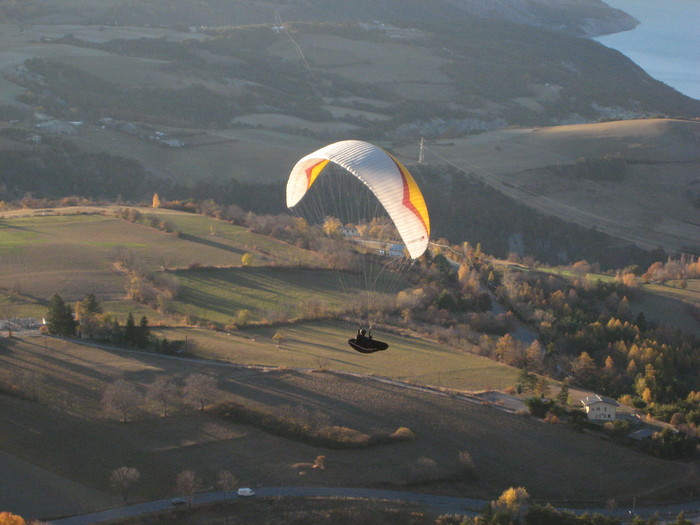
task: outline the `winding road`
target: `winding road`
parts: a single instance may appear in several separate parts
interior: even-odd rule
[[[485,500],[471,499],[412,492],[358,488],[314,487],[266,487],[255,489],[255,497],[300,497],[366,499],[415,503],[442,514],[456,514],[470,516],[477,516],[489,502]],[[174,508],[171,498],[160,500],[50,521],[54,525],[86,525],[97,524],[111,520],[132,517]],[[656,512],[662,522],[667,519],[671,522],[682,510],[688,519],[700,516],[700,500],[688,503],[664,506],[637,508],[635,514],[642,516],[650,516]],[[195,494],[192,499],[192,505],[199,505],[223,501],[241,499],[235,493],[218,491]],[[581,514],[586,513],[595,513],[617,517],[623,520],[631,518],[633,509],[621,508],[614,509],[578,508],[561,509]]]

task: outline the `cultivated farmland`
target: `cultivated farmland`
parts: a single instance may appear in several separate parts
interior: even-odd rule
[[[104,300],[120,300],[125,296],[126,274],[116,268],[115,262],[126,254],[149,269],[156,271],[162,268],[182,268],[193,264],[208,266],[240,266],[242,255],[248,251],[254,255],[253,264],[279,263],[294,264],[311,263],[313,259],[310,253],[250,232],[244,228],[199,216],[181,213],[146,209],[142,210],[172,224],[173,228],[181,232],[180,236],[142,225],[120,220],[111,214],[118,208],[113,207],[91,214],[61,214],[53,211],[31,216],[9,216],[0,223],[0,280],[4,287],[22,295],[46,299],[56,292],[70,300],[77,300],[92,289]]]

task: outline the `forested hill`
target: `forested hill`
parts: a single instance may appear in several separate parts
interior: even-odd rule
[[[395,23],[403,21],[446,21],[457,22],[472,17],[497,19],[565,32],[580,36],[590,36],[627,30],[638,24],[635,19],[619,10],[612,9],[600,0],[479,0],[433,0],[429,2],[417,0],[280,0],[264,3],[253,0],[226,2],[218,0],[126,0],[87,3],[77,0],[6,0],[0,7],[0,20],[30,23],[56,23],[122,25],[164,25],[211,26],[271,23],[277,20],[316,21],[380,21]]]

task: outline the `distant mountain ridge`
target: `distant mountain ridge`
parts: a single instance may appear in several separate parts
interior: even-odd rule
[[[275,2],[261,2],[257,0],[242,0],[235,2],[222,2],[215,0],[202,0],[194,3],[187,0],[120,0],[89,5],[78,0],[28,0],[24,2],[7,2],[0,6],[0,20],[45,24],[157,25],[217,26],[273,23],[277,20],[292,21],[378,21],[395,23],[419,20],[426,22],[458,21],[474,17],[501,20],[587,37],[633,29],[638,23],[633,17],[598,0],[435,0],[429,2],[414,0],[279,0]]]
[[[612,8],[599,0],[491,0],[487,2],[476,0],[447,0],[475,17],[501,19],[532,26],[556,30],[588,37],[628,30],[633,28],[639,23],[635,18],[621,10]]]

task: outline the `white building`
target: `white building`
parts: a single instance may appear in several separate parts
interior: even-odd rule
[[[595,394],[597,395],[591,395],[581,400],[581,402],[587,415],[588,420],[595,421],[614,421],[616,418],[616,410],[619,405],[619,403],[612,399],[605,397]]]

